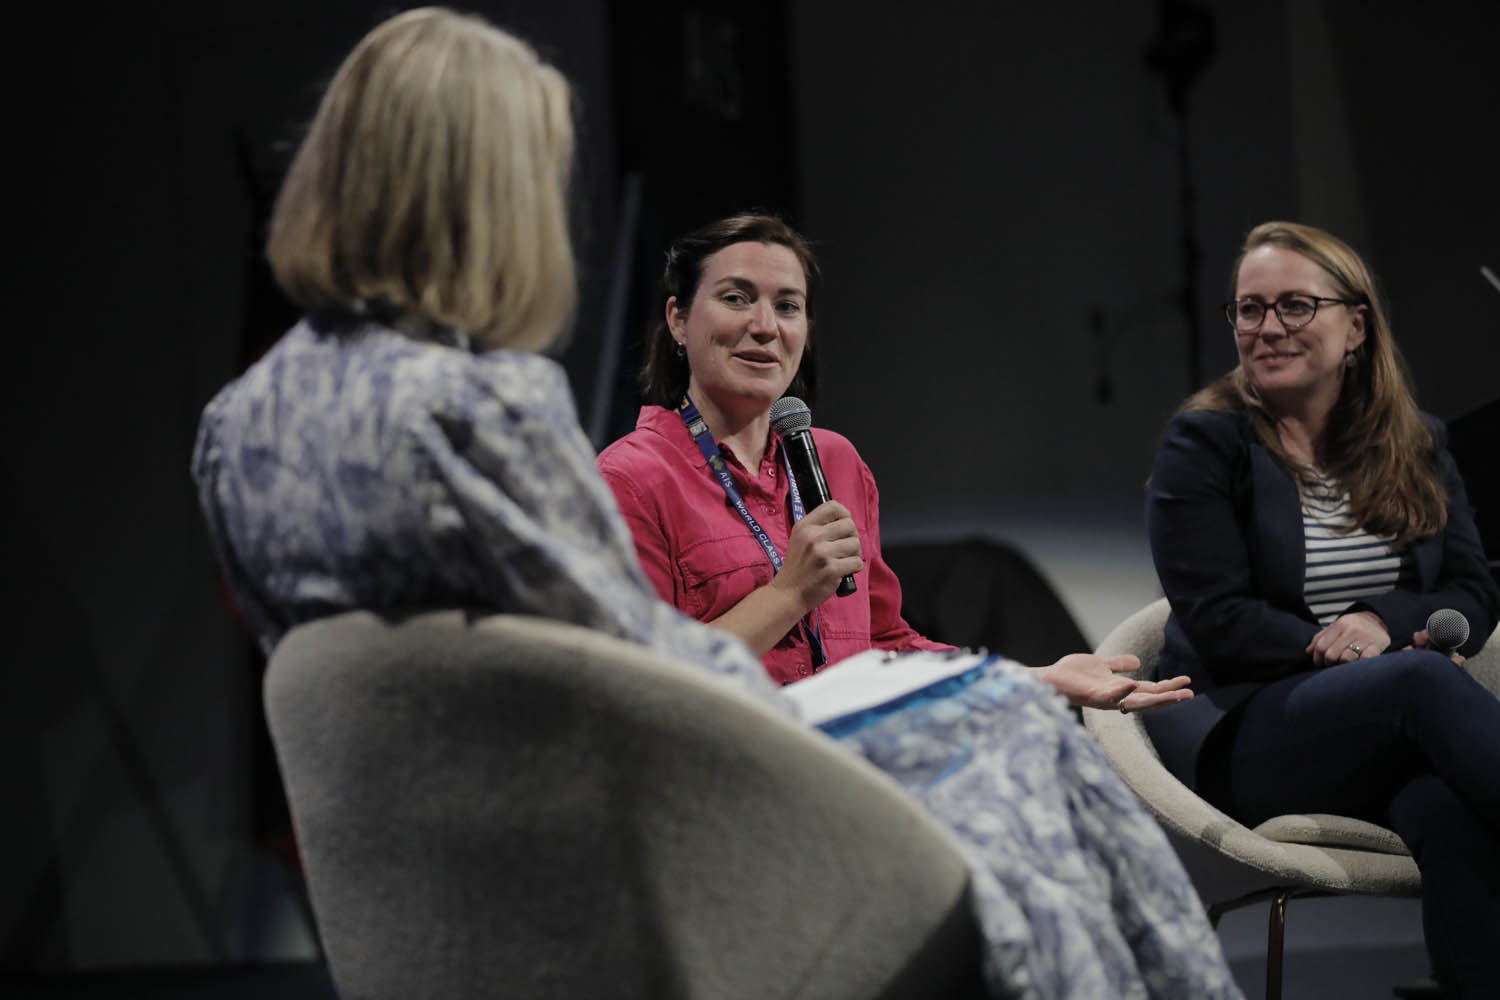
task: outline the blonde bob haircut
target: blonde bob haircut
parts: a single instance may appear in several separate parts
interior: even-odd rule
[[[1437,533],[1446,523],[1446,493],[1436,466],[1435,442],[1417,407],[1404,359],[1393,337],[1387,313],[1371,270],[1352,248],[1324,230],[1294,222],[1272,221],[1252,228],[1229,273],[1229,297],[1236,296],[1239,269],[1247,254],[1263,246],[1273,246],[1295,252],[1317,264],[1332,280],[1335,295],[1365,312],[1365,340],[1353,353],[1352,367],[1345,370],[1339,395],[1329,417],[1325,446],[1325,470],[1348,490],[1354,523],[1374,533],[1392,536],[1402,546]],[[1240,365],[1190,398],[1183,408],[1242,412],[1249,415],[1263,444],[1295,475],[1298,469],[1281,444],[1271,415]]]
[[[346,58],[329,86],[280,190],[269,225],[267,255],[280,286],[308,311],[395,312],[466,332],[481,348],[544,349],[569,327],[576,298],[576,278],[566,218],[567,187],[573,147],[569,87],[559,72],[540,61],[531,46],[479,19],[439,8],[419,8],[397,15],[371,30]]]

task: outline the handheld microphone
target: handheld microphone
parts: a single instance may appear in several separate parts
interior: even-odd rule
[[[823,471],[811,430],[812,423],[810,410],[800,398],[786,396],[776,401],[769,410],[773,430],[781,437],[798,490],[804,498],[805,507],[809,511],[832,498]],[[843,597],[855,593],[857,586],[854,577],[848,574],[840,582],[836,590],[837,596]]]
[[[1454,609],[1439,609],[1430,615],[1426,623],[1429,645],[1446,654],[1450,654],[1465,642],[1470,634],[1470,626],[1464,615]]]

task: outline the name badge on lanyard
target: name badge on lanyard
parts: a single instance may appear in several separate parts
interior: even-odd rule
[[[748,508],[736,486],[721,452],[700,413],[688,397],[684,396],[678,408],[679,415],[719,483],[726,496],[763,549],[776,572],[780,571],[783,561],[774,544]],[[815,667],[822,667],[827,663],[814,611],[804,623]],[[795,478],[783,449],[782,462],[787,475],[794,524],[804,516],[805,510]]]

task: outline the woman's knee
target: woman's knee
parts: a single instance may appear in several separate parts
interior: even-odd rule
[[[1368,670],[1368,681],[1379,685],[1405,706],[1448,695],[1471,681],[1462,669],[1444,654],[1430,650],[1408,649],[1397,652],[1385,654],[1364,664],[1354,664],[1359,669]]]
[[[1456,863],[1464,871],[1474,871],[1477,864],[1495,878],[1496,846],[1488,827],[1471,806],[1437,775],[1427,774],[1412,779],[1393,796],[1389,811],[1390,826],[1399,834],[1421,866],[1426,867],[1436,862]]]
[[[1377,665],[1384,669],[1400,674],[1414,673],[1424,675],[1443,668],[1458,668],[1456,664],[1444,654],[1434,650],[1409,648],[1397,651],[1385,653],[1371,661],[1372,666]]]

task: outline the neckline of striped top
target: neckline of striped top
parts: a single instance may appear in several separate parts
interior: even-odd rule
[[[1415,580],[1415,566],[1408,550],[1391,546],[1391,537],[1375,535],[1357,526],[1351,511],[1349,494],[1335,480],[1311,470],[1311,481],[1300,485],[1306,564],[1303,597],[1320,624],[1328,625],[1358,600],[1382,594]]]

